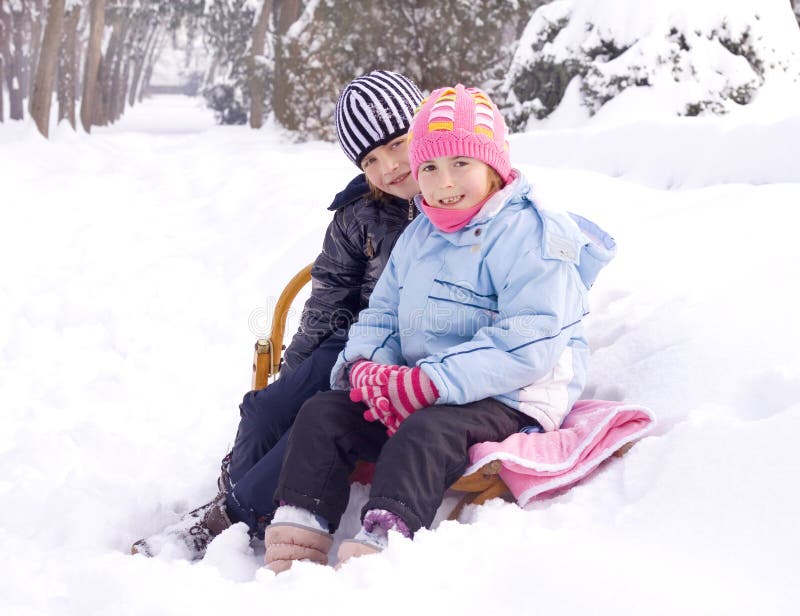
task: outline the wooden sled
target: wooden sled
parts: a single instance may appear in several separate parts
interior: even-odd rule
[[[279,297],[274,311],[269,338],[256,340],[251,385],[253,390],[262,389],[278,377],[282,353],[285,348],[283,342],[288,311],[300,290],[311,280],[311,263],[295,275],[286,286]],[[492,461],[473,473],[462,477],[453,484],[450,489],[465,493],[448,518],[454,520],[458,518],[465,506],[470,504],[479,505],[492,498],[506,497],[510,492],[498,473],[501,467],[500,461]]]

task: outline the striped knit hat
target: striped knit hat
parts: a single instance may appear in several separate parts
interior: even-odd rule
[[[418,169],[423,162],[442,156],[464,156],[478,159],[496,170],[504,182],[508,182],[511,176],[511,168],[506,125],[498,109],[483,91],[458,84],[454,88],[448,87],[435,90],[422,104],[415,117],[409,133],[409,154],[413,178],[418,180]]]
[[[385,70],[377,70],[351,81],[343,90],[338,100],[335,115],[337,137],[342,148],[347,156],[359,167],[365,155],[376,147],[383,145],[408,131],[416,108],[422,100],[422,93],[416,85],[403,75]]]

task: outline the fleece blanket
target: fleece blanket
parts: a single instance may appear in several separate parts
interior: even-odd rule
[[[645,407],[604,400],[580,400],[575,404],[559,429],[550,432],[530,433],[516,433],[501,442],[482,442],[470,447],[470,465],[464,474],[470,474],[490,461],[499,460],[502,464],[500,475],[520,505],[524,506],[536,498],[572,485],[588,475],[601,463],[626,444],[642,438],[653,426],[655,421],[653,413]]]

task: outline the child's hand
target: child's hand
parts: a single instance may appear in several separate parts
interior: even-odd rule
[[[361,359],[350,366],[350,370],[348,374],[351,389],[357,389],[366,385],[385,385],[387,377],[386,368],[399,368],[399,366],[387,366],[383,364],[377,364],[373,361],[369,361],[365,359]]]
[[[402,368],[397,365],[388,365],[380,364],[366,360],[359,360],[352,365],[349,372],[349,380],[351,385],[350,398],[353,402],[361,402],[375,409],[375,415],[372,419],[366,418],[372,421],[378,420],[382,416],[391,412],[388,408],[390,404],[387,397],[388,393],[387,386],[391,375]],[[380,398],[385,400],[380,406],[375,402]]]
[[[381,421],[387,428],[387,433],[390,437],[396,432],[399,427],[400,421],[387,406],[388,401],[384,398],[380,398],[374,405],[370,404],[366,411],[363,414],[364,419],[371,422],[376,421]]]
[[[350,391],[350,399],[354,402],[363,402],[368,408],[362,413],[365,420],[370,422],[379,421],[387,427],[387,433],[390,437],[394,434],[399,426],[399,420],[392,411],[389,400],[382,395],[381,388],[377,386],[365,385],[358,388],[355,388]]]
[[[366,386],[384,385],[387,381],[387,368],[397,368],[400,366],[388,366],[365,360],[359,360],[350,367],[349,375],[349,379],[352,389],[357,389]]]
[[[418,367],[410,368],[406,366],[381,365],[370,362],[358,362],[351,371],[351,381],[355,381],[361,384],[350,391],[350,398],[355,402],[363,401],[369,408],[365,417],[369,420],[380,420],[389,427],[384,418],[390,412],[397,420],[397,425],[417,410],[433,405],[439,397],[438,391],[429,377]],[[359,364],[372,364],[367,367]],[[352,376],[355,370],[356,378]]]

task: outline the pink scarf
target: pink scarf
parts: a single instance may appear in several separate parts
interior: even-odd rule
[[[428,204],[423,197],[421,204],[422,209],[434,226],[440,230],[448,233],[457,231],[467,225],[494,193],[492,193],[477,204],[467,209],[454,209],[435,207]]]

